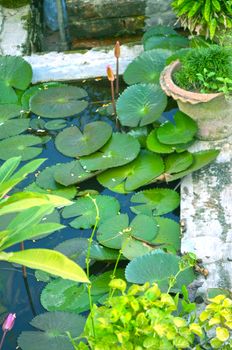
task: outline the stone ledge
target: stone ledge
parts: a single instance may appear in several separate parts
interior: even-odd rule
[[[115,60],[113,48],[106,50],[90,50],[85,53],[69,53],[71,54],[53,52],[45,54],[28,56],[23,57],[32,65],[33,71],[33,78],[32,82],[34,83],[59,80],[60,81],[67,81],[84,79],[97,77],[106,76],[106,66],[110,64],[114,70],[115,64]],[[129,63],[143,51],[142,45],[137,45],[129,47],[126,45],[121,45],[120,74],[124,72]]]
[[[207,279],[201,278],[204,283],[200,291],[204,291],[208,288],[218,287],[232,289],[232,184],[232,137],[215,142],[198,142],[192,150],[197,151],[212,148],[219,148],[221,151],[216,161],[208,166],[190,175],[183,179],[181,187],[181,219],[186,225],[182,240],[181,252],[194,252],[202,261],[204,266],[209,272]]]

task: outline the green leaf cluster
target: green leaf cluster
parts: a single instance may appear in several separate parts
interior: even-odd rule
[[[210,37],[211,40],[214,39],[215,35],[223,29],[232,28],[232,5],[231,1],[225,0],[202,0],[198,1],[192,0],[173,0],[171,3],[173,9],[179,19],[181,23],[184,28],[188,28],[191,32],[200,32],[205,34],[206,38]]]

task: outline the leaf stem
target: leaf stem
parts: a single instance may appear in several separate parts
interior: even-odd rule
[[[0,346],[0,350],[2,350],[3,345],[5,338],[7,332],[5,330],[4,332],[1,339]]]

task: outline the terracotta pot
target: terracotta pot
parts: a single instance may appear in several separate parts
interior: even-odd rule
[[[164,92],[169,96],[170,96],[177,101],[179,109],[197,121],[199,129],[197,136],[202,140],[217,140],[226,138],[232,134],[232,98],[225,98],[224,93],[212,93],[208,94],[191,92],[180,88],[173,82],[172,77],[173,73],[180,68],[180,63],[178,60],[173,62],[162,71],[160,78],[160,84]]]

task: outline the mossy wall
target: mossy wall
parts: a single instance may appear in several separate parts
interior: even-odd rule
[[[4,6],[2,7],[11,8],[18,8],[29,4],[30,2],[30,0],[0,0],[0,5]]]

